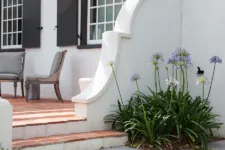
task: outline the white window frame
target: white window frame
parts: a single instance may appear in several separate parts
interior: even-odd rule
[[[96,33],[96,40],[91,40],[90,37],[90,26],[92,25],[96,25],[96,32],[98,32],[98,25],[104,24],[104,30],[103,34],[106,30],[106,24],[113,23],[113,28],[114,30],[115,21],[116,23],[115,14],[115,7],[116,5],[120,5],[124,6],[123,5],[126,0],[121,0],[121,2],[117,3],[115,3],[115,0],[113,0],[113,3],[111,4],[106,4],[106,1],[104,5],[100,5],[99,7],[98,2],[98,0],[95,1],[97,2],[96,6],[91,6],[91,0],[88,0],[88,15],[87,24],[88,22],[87,27],[87,44],[100,44],[102,43],[102,39],[97,39],[98,37],[98,33]],[[107,23],[106,18],[106,7],[108,7],[109,6],[113,6],[113,21],[108,21]],[[105,8],[105,16],[104,20],[105,20],[104,22],[100,22],[99,24],[98,19],[98,8],[100,8],[103,7]],[[96,23],[90,23],[90,10],[94,8],[96,8]]]
[[[3,44],[3,35],[8,34],[6,35],[12,34],[10,35],[15,34],[17,34],[17,38],[16,40],[17,42],[15,43],[18,43],[18,34],[21,33],[21,39],[22,37],[22,30],[20,31],[18,31],[18,20],[21,20],[22,21],[23,16],[22,16],[18,18],[18,11],[19,11],[18,7],[20,6],[22,7],[21,10],[22,8],[21,16],[23,13],[23,0],[21,4],[18,4],[18,1],[20,0],[16,0],[17,2],[17,4],[15,5],[13,4],[13,0],[12,1],[12,5],[10,6],[8,6],[8,1],[10,0],[7,0],[7,6],[4,7],[4,0],[1,0],[2,7],[1,8],[1,15],[2,13],[1,18],[1,49],[11,49],[22,48],[22,40],[20,46],[19,44],[15,45],[8,45],[8,35],[6,41],[7,45],[5,47]],[[8,10],[7,11],[7,18],[5,21],[4,18],[4,8],[12,8],[12,18],[10,19],[8,19]],[[13,18],[13,7],[17,6],[15,7],[17,7],[17,18]],[[6,21],[7,23],[7,32],[5,33],[3,33],[4,28],[3,26],[3,22]],[[8,21],[12,21],[12,27],[11,25],[12,31],[10,32],[8,32]],[[13,20],[16,20],[17,22],[17,24],[16,31],[13,31]]]

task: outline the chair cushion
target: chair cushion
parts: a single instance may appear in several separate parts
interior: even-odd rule
[[[51,69],[50,74],[50,76],[54,75],[59,69],[62,62],[63,54],[63,53],[61,50],[59,53],[58,51],[55,55]]]
[[[31,75],[26,77],[26,81],[38,81],[40,79],[45,79],[49,77],[48,75]]]
[[[19,75],[21,73],[22,69],[22,67],[23,57],[25,53],[24,52],[20,53],[22,52],[13,53],[9,52],[3,52],[5,53],[0,53],[0,75],[1,73],[6,74],[14,74]]]
[[[0,74],[0,80],[15,80],[19,79],[19,76],[14,74]]]

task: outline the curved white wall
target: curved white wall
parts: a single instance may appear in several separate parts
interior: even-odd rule
[[[165,66],[169,57],[176,48],[181,46],[187,50],[192,54],[193,61],[193,65],[189,70],[190,89],[193,96],[201,94],[201,87],[196,86],[196,74],[198,65],[204,70],[209,79],[211,76],[213,65],[209,63],[209,58],[214,55],[218,55],[224,59],[225,53],[225,1],[221,0],[174,0],[170,1],[164,0],[128,0],[121,11],[118,19],[116,23],[115,33],[120,32],[124,32],[130,35],[130,39],[122,38],[118,46],[117,53],[119,52],[116,62],[116,73],[124,100],[129,99],[136,89],[135,90],[135,85],[129,82],[129,77],[132,73],[137,72],[142,76],[142,80],[140,80],[140,87],[143,92],[148,92],[146,86],[154,87],[153,72],[153,68],[149,63],[151,59],[151,55],[157,52],[161,52],[164,54],[165,64],[162,64],[160,69],[161,73],[161,80],[164,85],[165,75]],[[111,105],[116,103],[119,97],[114,80],[110,79],[105,86],[106,90],[102,93],[96,93],[100,96],[94,100],[90,101],[89,100],[94,97],[85,97],[85,92],[80,95],[82,97],[76,97],[72,100],[79,103],[75,103],[75,112],[76,110],[76,105],[80,103],[87,103],[86,106],[87,112],[86,116],[89,123],[89,130],[98,130],[107,128],[102,119],[108,114],[112,108]],[[225,102],[222,97],[225,97],[224,92],[222,87],[225,83],[223,77],[225,73],[224,64],[220,64],[218,65],[210,99],[214,108],[215,113],[221,114],[220,121],[225,122],[225,115],[224,110]],[[135,3],[136,9],[135,8],[136,13],[130,11],[128,6],[132,3]],[[225,136],[224,127],[220,133]],[[129,19],[133,17],[133,21],[129,25]],[[112,38],[109,34],[109,38],[103,38],[107,41]],[[108,50],[103,48],[103,52]]]
[[[118,25],[123,25],[125,18],[119,18],[116,23],[117,31],[124,32],[128,32],[132,31],[131,37],[130,39],[122,38],[118,46],[117,50],[119,53],[115,63],[117,68],[116,71],[123,98],[126,100],[130,98],[130,97],[134,92],[136,90],[134,84],[130,83],[129,78],[132,73],[137,72],[144,78],[140,81],[140,88],[145,91],[147,85],[153,85],[152,67],[149,63],[151,59],[151,55],[155,52],[159,51],[164,52],[166,51],[165,55],[169,55],[176,47],[180,46],[180,27],[181,19],[180,21],[181,4],[180,0],[169,1],[165,0],[128,0],[122,10],[120,14],[121,17],[133,17],[131,24],[131,30],[123,30],[122,26],[118,27]],[[100,130],[106,128],[110,126],[105,126],[103,119],[112,109],[111,105],[117,103],[117,99],[119,98],[116,86],[114,80],[110,80],[105,90],[98,99],[94,101],[90,101],[87,105],[87,119],[89,126],[89,130]],[[134,15],[129,9],[128,5],[131,5],[132,2],[137,4]],[[76,112],[76,107],[83,100],[76,99],[72,99],[75,101],[80,102],[75,104],[75,110]],[[102,51],[105,51],[104,46]],[[87,100],[83,102],[89,102]],[[111,68],[108,66],[109,70]]]

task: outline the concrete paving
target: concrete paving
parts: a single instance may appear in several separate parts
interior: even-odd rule
[[[214,142],[209,144],[209,146],[210,150],[225,150],[225,141],[217,141],[219,142]],[[115,148],[105,149],[106,150],[137,150],[133,148],[126,147],[122,146],[124,147],[119,147]]]
[[[106,150],[137,150],[133,148],[125,147],[124,146],[122,147],[113,148],[105,149]]]
[[[213,150],[225,150],[225,141],[217,141],[219,142],[214,142],[209,144],[209,148],[211,148]]]

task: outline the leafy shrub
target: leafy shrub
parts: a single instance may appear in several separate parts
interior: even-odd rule
[[[162,145],[170,145],[171,140],[175,140],[179,143],[188,143],[191,147],[201,146],[202,149],[209,149],[207,148],[209,138],[213,137],[213,129],[218,129],[223,125],[217,119],[218,115],[214,114],[208,100],[210,94],[213,78],[214,80],[215,67],[217,63],[222,63],[222,60],[217,56],[212,57],[209,62],[214,63],[213,75],[211,83],[205,76],[201,76],[197,79],[197,83],[202,85],[202,95],[194,98],[191,95],[188,86],[188,69],[192,63],[189,53],[183,49],[177,49],[167,63],[172,65],[172,77],[169,77],[168,68],[166,66],[167,76],[166,82],[168,87],[164,92],[161,86],[159,71],[159,64],[164,61],[162,53],[155,53],[152,58],[152,63],[154,67],[155,90],[152,90],[152,88],[148,87],[149,91],[147,94],[140,92],[138,82],[142,78],[136,73],[131,76],[131,82],[136,83],[137,91],[126,104],[124,104],[118,83],[116,77],[112,61],[110,64],[115,77],[120,97],[116,111],[106,117],[105,120],[112,123],[113,129],[127,132],[131,141],[141,141],[140,144],[144,144],[147,143],[159,149],[162,149]],[[210,85],[210,88],[206,100],[205,97],[205,85]]]

